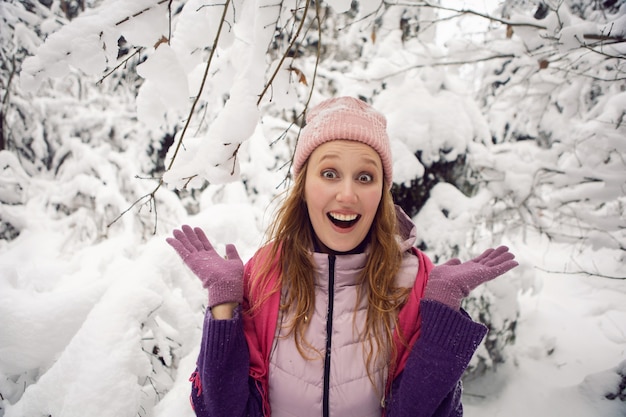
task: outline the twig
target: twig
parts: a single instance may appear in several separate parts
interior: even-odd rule
[[[318,34],[317,50],[316,55],[316,60],[315,64],[314,71],[308,96],[303,110],[297,117],[298,120],[301,117],[305,117],[314,89],[318,69],[321,58],[322,36],[322,24],[320,16],[321,12],[319,2],[316,2],[316,12],[314,20],[317,22]],[[282,185],[288,180],[289,176],[287,175],[276,188],[278,188]],[[290,173],[293,162],[293,156],[288,162],[289,167],[288,171]],[[301,132],[300,128],[296,137],[296,142],[294,149],[296,148]],[[280,167],[282,169],[287,163]]]
[[[436,62],[428,64],[420,64],[408,67],[386,75],[373,79],[371,80],[377,81],[381,81],[389,77],[396,76],[414,69],[428,67],[446,66],[453,65],[457,65],[472,64],[486,61],[496,59],[502,59],[513,58],[516,56],[513,54],[504,54],[500,55],[495,55],[483,58],[467,61],[458,61]]]
[[[171,8],[173,0],[169,0],[167,8],[168,8],[168,39],[167,41],[169,46],[171,44],[172,28],[172,10]]]
[[[11,89],[11,84],[16,73],[15,54],[11,58],[11,70],[7,81],[6,90],[5,94],[2,100],[2,110],[0,110],[0,150],[4,150],[8,143],[8,140],[5,140],[4,130],[5,126],[8,127],[6,116],[8,108],[9,98],[10,93]]]
[[[136,51],[125,59],[119,64],[107,73],[103,75],[103,76],[100,80],[96,82],[96,85],[100,84],[108,77],[118,69],[122,66],[124,65],[132,58],[143,50],[143,47],[140,47],[136,49]]]
[[[585,74],[585,70],[581,71],[575,71],[566,67],[565,68],[559,67],[551,67],[553,71],[561,72],[567,75],[574,75],[590,79],[601,82],[611,82],[622,81],[626,80],[626,77],[604,78],[595,75]],[[593,51],[596,52],[598,51]]]
[[[156,188],[153,192],[146,194],[139,198],[133,203],[125,210],[120,213],[114,220],[107,224],[107,228],[111,226],[119,220],[120,218],[131,210],[143,200],[147,198],[152,199],[154,199],[154,195],[156,191]],[[158,190],[158,185],[157,188]]]
[[[534,268],[544,272],[556,274],[577,275],[595,276],[608,279],[621,280],[626,279],[626,276],[619,277],[617,276],[612,276],[596,273],[580,270],[582,271],[562,271],[550,270],[535,266]]]
[[[196,177],[197,177],[197,174],[194,174],[194,175],[187,177],[181,178],[187,181],[185,183],[182,189],[186,189],[190,182]]]
[[[231,170],[230,175],[233,176],[235,172],[237,158],[238,152],[241,146],[241,143],[239,143],[236,147],[231,156],[231,157],[228,158],[228,160],[232,159],[233,161],[232,169]]]
[[[455,12],[461,14],[468,14],[473,15],[504,24],[504,25],[522,27],[531,27],[539,29],[547,29],[545,26],[533,23],[518,22],[514,22],[492,16],[474,10],[468,9],[458,9],[439,5],[430,3],[427,0],[422,3],[398,3],[394,2],[388,4],[393,5],[400,5],[414,7],[428,7],[448,11]],[[386,0],[385,3],[389,3]]]
[[[118,65],[111,70],[102,77],[96,84],[101,84],[103,81],[105,79],[122,66],[124,65],[132,58],[143,50],[143,47],[138,47],[134,53],[125,59]],[[169,31],[167,41],[169,46],[171,39],[172,28],[172,24],[171,5],[173,0],[161,0],[156,4],[158,5],[162,4],[168,1],[168,6],[169,21],[168,19],[169,27]],[[149,7],[142,10],[115,23],[116,27],[130,20],[131,17],[136,17],[140,15],[145,12],[149,11],[152,7]]]
[[[529,27],[543,30],[547,30],[546,26],[534,23],[526,22],[517,22],[499,18],[485,13],[478,12],[474,10],[465,8],[459,9],[433,4],[425,0],[423,3],[398,3],[394,2],[388,4],[395,5],[399,5],[417,7],[428,7],[436,9],[454,12],[460,15],[465,14],[472,15],[513,27]],[[612,43],[619,43],[626,42],[626,37],[617,35],[617,36],[597,34],[584,34],[582,38],[587,39],[605,41],[612,41]],[[388,3],[386,0],[384,3]]]
[[[130,16],[126,16],[125,18],[115,23],[116,27],[128,21],[132,18],[136,17],[150,10],[153,7],[146,7],[146,8],[137,12]],[[171,0],[159,0],[156,4],[156,5],[160,5],[164,3],[169,1],[171,5]]]
[[[178,153],[183,142],[183,139],[188,128],[195,109],[199,101],[207,80],[208,78],[209,71],[221,34],[226,15],[231,0],[226,0],[220,22],[205,69],[199,90],[193,102],[180,138],[170,162],[166,170],[169,171],[172,167]],[[159,187],[162,183],[162,179],[159,185]]]
[[[294,36],[292,37],[291,41],[282,56],[279,62],[269,80],[260,94],[256,104],[259,105],[262,99],[269,88],[272,84],[288,54],[291,49],[294,45],[297,40],[302,29],[305,23],[307,14],[309,9],[310,1],[311,0],[307,0],[306,3],[303,16]]]
[[[211,64],[222,30],[226,14],[231,0],[226,0],[223,13],[220,22],[211,50],[209,58],[206,65],[205,70],[199,90],[193,102],[183,130],[171,160],[166,169],[167,172],[171,169],[178,153],[183,143],[184,138],[195,110],[205,86]],[[112,222],[106,226],[109,227],[120,219],[124,214],[128,213],[131,209],[148,197],[148,203],[154,202],[155,223],[154,232],[156,235],[158,216],[157,218],[156,200],[155,196],[157,192],[164,183],[162,176],[153,191],[141,197],[137,200],[128,208],[118,215]],[[187,184],[196,176],[194,175],[188,179]],[[162,0],[158,3],[160,4],[169,0]]]
[[[599,34],[584,34],[582,38],[586,39],[604,41],[613,41],[609,44],[621,43],[626,42],[626,37],[622,36],[601,35]]]

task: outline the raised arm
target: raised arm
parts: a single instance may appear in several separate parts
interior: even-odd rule
[[[496,249],[489,249],[479,256],[462,264],[458,259],[454,259],[434,268],[430,273],[420,307],[421,320],[421,332],[412,349],[403,372],[393,381],[390,396],[387,401],[386,417],[462,417],[461,395],[462,391],[461,378],[474,353],[487,331],[486,327],[481,324],[473,322],[465,312],[460,310],[461,301],[474,288],[505,273],[518,265],[509,249],[503,246]]]
[[[251,417],[262,417],[260,395],[254,383],[249,377],[249,353],[246,340],[244,336],[240,305],[243,299],[243,264],[234,245],[227,245],[225,258],[217,253],[201,229],[184,225],[181,230],[174,230],[172,238],[168,238],[167,242],[173,247],[185,263],[202,282],[203,286],[208,290],[208,307],[204,322],[202,341],[196,370],[190,379],[192,386],[191,400],[197,416],[202,417],[216,416]]]

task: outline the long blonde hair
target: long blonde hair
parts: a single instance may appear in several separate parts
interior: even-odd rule
[[[268,229],[265,261],[253,270],[250,282],[251,287],[264,290],[264,295],[256,300],[251,300],[250,311],[256,310],[273,292],[286,289],[280,310],[290,312],[291,320],[287,323],[288,335],[293,334],[297,349],[304,358],[309,358],[306,352],[312,347],[304,337],[308,324],[308,317],[313,314],[315,302],[314,283],[314,269],[311,253],[313,246],[314,236],[304,196],[305,181],[308,164],[306,162],[276,213],[276,217]],[[368,301],[365,326],[362,336],[367,342],[364,346],[368,376],[374,385],[373,373],[382,364],[394,365],[398,350],[392,342],[393,331],[397,326],[398,313],[408,294],[409,289],[396,287],[395,278],[400,268],[402,256],[396,237],[397,225],[395,208],[391,194],[387,186],[383,183],[383,193],[369,233],[369,255],[360,278],[358,300],[366,295]],[[274,288],[267,288],[268,275],[276,263],[276,256],[282,271]]]

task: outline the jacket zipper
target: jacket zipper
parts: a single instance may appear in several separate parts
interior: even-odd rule
[[[331,355],[333,321],[334,295],[335,267],[335,255],[329,255],[329,271],[328,294],[328,304],[326,330],[326,346],[324,366],[323,395],[323,417],[330,417],[329,406],[329,398]]]

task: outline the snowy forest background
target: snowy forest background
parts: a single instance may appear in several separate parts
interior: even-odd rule
[[[394,157],[394,197],[418,225],[418,245],[437,263],[456,256],[466,260],[492,245],[508,244],[521,262],[520,268],[473,292],[464,307],[491,330],[465,375],[467,416],[626,416],[626,75],[626,3],[621,0],[389,1],[201,0],[3,0],[0,11],[0,416],[190,416],[188,377],[195,365],[205,305],[205,292],[163,240],[184,222],[203,227],[218,247],[234,242],[246,260],[262,242],[275,199],[289,184],[290,159],[308,106],[335,95],[354,95],[371,103],[388,117]]]

